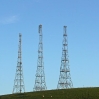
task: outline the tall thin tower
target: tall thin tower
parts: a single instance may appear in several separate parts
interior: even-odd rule
[[[36,75],[35,84],[33,90],[35,91],[39,91],[46,90],[47,89],[45,79],[44,68],[43,55],[43,47],[42,36],[43,38],[42,31],[42,25],[39,25],[39,40],[38,51],[38,55],[37,68]]]
[[[13,89],[13,93],[21,93],[25,92],[24,80],[23,75],[22,62],[22,58],[21,45],[22,42],[21,39],[22,36],[20,32],[19,35],[19,45],[18,56],[17,65],[15,78],[14,83]]]
[[[57,90],[58,89],[63,89],[72,88],[73,86],[73,84],[71,80],[70,71],[69,65],[68,52],[68,47],[67,34],[66,32],[67,26],[64,26],[63,29],[64,30],[63,37],[62,51],[61,63],[60,70],[59,82],[58,80]]]

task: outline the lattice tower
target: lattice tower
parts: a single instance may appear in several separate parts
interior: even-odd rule
[[[22,62],[22,55],[21,48],[22,50],[21,45],[22,41],[21,38],[22,36],[20,32],[19,35],[19,43],[18,56],[17,65],[15,78],[14,83],[13,89],[13,93],[21,93],[25,92],[25,88],[23,75]]]
[[[45,79],[44,68],[43,55],[43,46],[42,37],[43,39],[42,30],[42,25],[39,25],[39,40],[38,51],[38,55],[37,68],[36,75],[35,84],[33,90],[34,91],[39,91],[46,90],[47,89]]]
[[[68,52],[68,47],[67,34],[66,32],[67,26],[64,26],[63,29],[64,33],[63,34],[63,38],[62,51],[61,63],[60,70],[60,74],[58,83],[57,88],[58,89],[63,89],[72,88],[73,86],[73,84],[71,80],[70,71],[69,65]]]

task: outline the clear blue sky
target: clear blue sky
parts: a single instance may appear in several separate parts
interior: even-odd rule
[[[72,81],[75,88],[78,87],[84,87],[82,86],[89,87],[98,87],[99,85],[99,30],[99,0],[0,0],[0,95],[5,94],[11,94],[13,89],[14,82],[17,63],[18,49],[18,39],[19,33],[22,33],[22,54],[24,78],[26,92],[29,92],[33,90],[35,80],[35,76],[37,67],[37,60],[38,52],[37,54],[39,37],[38,32],[38,25],[41,24],[43,25],[43,30],[44,60],[44,64],[45,78],[48,91],[49,89],[56,89],[59,78],[62,50],[63,30],[63,26],[66,25],[67,27],[69,51],[69,56],[71,75]]]

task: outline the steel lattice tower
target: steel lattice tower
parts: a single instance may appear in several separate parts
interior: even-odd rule
[[[66,30],[67,26],[64,26],[63,29],[64,30],[63,37],[63,42],[62,47],[63,45],[62,50],[62,54],[61,61],[60,74],[58,83],[57,88],[58,89],[63,89],[72,88],[73,86],[73,84],[71,80],[70,71],[69,65],[68,52],[68,46],[67,35]]]
[[[19,45],[18,56],[17,65],[15,78],[14,83],[13,89],[13,93],[21,93],[25,92],[24,80],[23,75],[22,62],[22,58],[21,45],[22,42],[21,39],[22,36],[20,32],[19,35]]]
[[[39,40],[38,51],[38,55],[37,68],[36,75],[35,84],[33,90],[35,91],[39,91],[46,90],[47,89],[45,79],[44,68],[43,55],[43,47],[42,36],[43,38],[42,31],[42,25],[39,25]]]

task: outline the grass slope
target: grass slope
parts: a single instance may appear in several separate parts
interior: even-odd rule
[[[99,99],[99,87],[95,87],[97,88],[76,88],[68,89],[54,90],[41,91],[35,92],[28,92],[21,94],[13,94],[0,96],[0,99]]]

